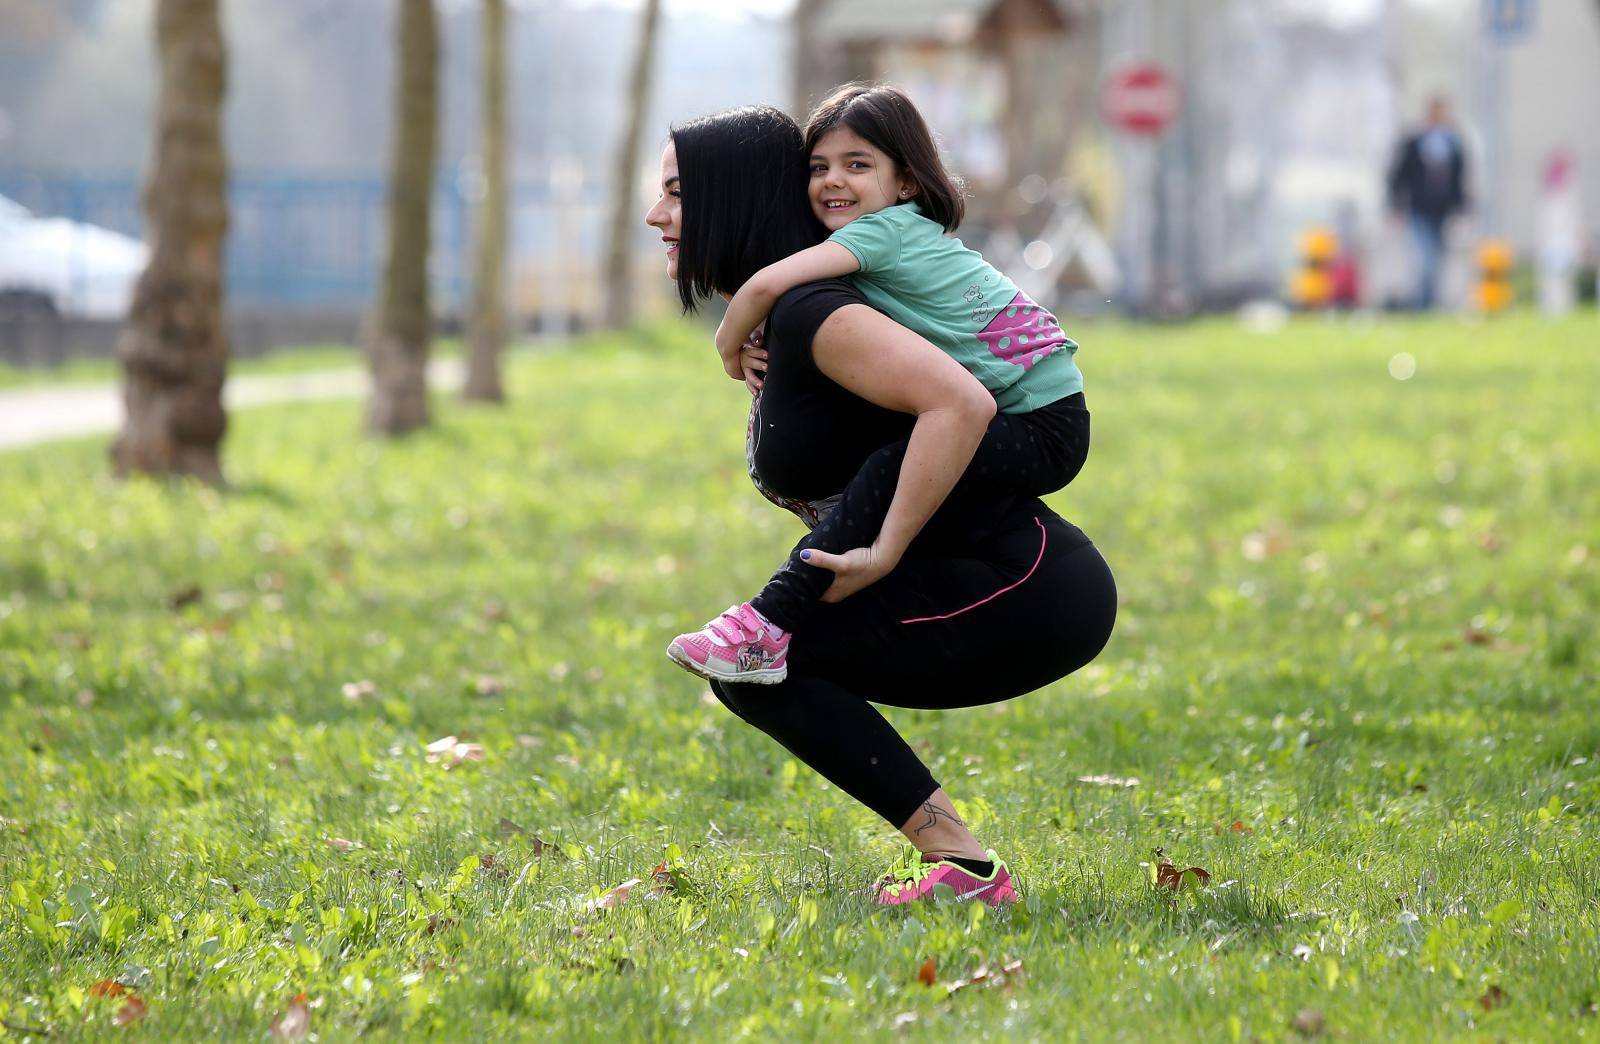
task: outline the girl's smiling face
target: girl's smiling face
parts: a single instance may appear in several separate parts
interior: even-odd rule
[[[839,126],[820,137],[810,156],[809,198],[815,215],[831,233],[858,218],[911,198],[916,192],[916,184],[903,174],[891,159],[848,127]]]
[[[659,230],[666,248],[667,274],[670,279],[677,279],[679,241],[681,237],[682,217],[678,167],[674,144],[669,142],[663,152],[661,160],[661,195],[647,213],[645,220],[647,224]]]

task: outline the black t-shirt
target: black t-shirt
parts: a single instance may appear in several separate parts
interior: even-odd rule
[[[805,284],[780,297],[766,323],[767,377],[751,418],[750,460],[758,485],[770,499],[809,502],[811,509],[842,492],[876,450],[910,436],[915,416],[878,407],[844,388],[817,369],[812,352],[814,335],[830,314],[846,305],[868,303],[854,287],[840,279]],[[914,541],[911,549],[919,553],[961,548],[970,550],[998,529],[1025,522],[1044,507],[1027,498],[958,487]],[[807,507],[788,502],[784,505],[809,521]]]
[[[768,318],[764,341],[769,354],[767,374],[754,421],[761,429],[752,435],[754,469],[764,487],[780,497],[806,501],[819,501],[841,493],[871,453],[883,446],[909,436],[915,417],[878,407],[841,387],[817,368],[812,355],[812,340],[825,319],[842,306],[867,303],[859,292],[841,279],[806,284],[782,295]]]

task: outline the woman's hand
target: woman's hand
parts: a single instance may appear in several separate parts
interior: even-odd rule
[[[743,380],[753,397],[758,397],[764,384],[767,367],[768,352],[763,346],[764,322],[754,330],[741,347],[739,357],[739,364]]]
[[[890,559],[889,554],[875,544],[869,547],[859,548],[838,555],[815,549],[801,551],[801,558],[809,564],[830,570],[836,574],[833,581],[822,597],[823,602],[836,603],[865,588],[892,572],[898,562]]]

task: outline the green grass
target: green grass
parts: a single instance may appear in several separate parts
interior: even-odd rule
[[[1124,605],[1111,646],[1081,674],[993,709],[889,713],[1019,877],[1027,902],[1003,914],[952,904],[874,912],[867,884],[897,850],[885,827],[717,705],[660,654],[667,637],[756,588],[798,532],[742,475],[743,389],[719,375],[704,334],[676,325],[515,361],[509,410],[467,410],[441,395],[435,429],[390,444],[360,438],[358,402],[237,413],[225,455],[232,491],[108,480],[98,439],[0,456],[0,1021],[68,1037],[260,1039],[294,993],[306,993],[321,1038],[586,1038],[1299,1039],[1294,1020],[1342,1039],[1566,1039],[1597,1034],[1600,993],[1600,721],[1595,714],[1600,610],[1600,369],[1593,316],[1553,326],[1519,315],[1486,326],[1419,320],[1360,327],[1306,320],[1268,337],[1222,322],[1180,328],[1094,327],[1078,330],[1096,428],[1089,467],[1054,503],[1095,539],[1116,571]],[[1207,889],[1157,892],[1147,867],[1154,849],[1212,873]],[[125,1001],[90,996],[93,983],[120,975],[133,982],[149,1013],[126,1030],[112,1026]],[[423,748],[445,734],[483,744],[487,757],[446,772]],[[1017,959],[1023,974],[951,993],[941,984]],[[635,876],[645,881],[614,911],[584,912],[584,902]],[[1074,783],[1098,772],[1139,779],[1128,789]],[[674,882],[662,897],[645,893],[663,860]],[[1410,380],[1389,375],[1400,352],[1416,359]],[[941,986],[917,981],[932,957]]]
[[[276,349],[266,355],[230,360],[230,374],[234,376],[260,376],[294,374],[316,371],[365,368],[365,361],[360,349],[350,345],[322,344]],[[22,389],[48,384],[109,382],[121,379],[119,365],[114,358],[79,358],[51,367],[22,367],[0,362],[0,391]],[[460,341],[453,338],[440,338],[434,345],[435,355],[451,355],[460,353]]]

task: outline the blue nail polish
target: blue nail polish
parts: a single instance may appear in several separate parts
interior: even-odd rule
[[[802,550],[800,557],[804,560],[809,560],[811,554],[811,550]]]

